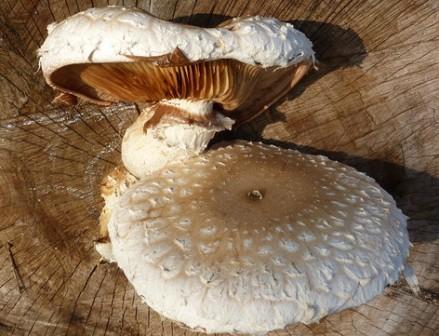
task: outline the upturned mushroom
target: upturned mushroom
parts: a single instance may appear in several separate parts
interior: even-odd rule
[[[129,171],[137,177],[141,177],[176,160],[199,154],[205,149],[215,132],[231,128],[234,123],[241,123],[252,119],[284,96],[308,71],[314,63],[314,54],[311,43],[306,36],[291,25],[273,18],[255,17],[234,19],[220,27],[207,29],[163,21],[140,10],[117,7],[89,9],[48,27],[48,36],[39,51],[41,68],[48,84],[61,93],[55,101],[75,104],[78,98],[100,105],[106,105],[116,102],[153,103],[127,131],[122,143],[122,160]]]
[[[161,314],[195,329],[210,333],[217,332],[263,334],[296,322],[312,323],[329,314],[364,303],[381,293],[386,285],[396,282],[403,272],[413,288],[417,289],[416,279],[406,261],[410,250],[405,217],[397,207],[393,198],[372,179],[352,168],[321,156],[306,155],[299,152],[258,144],[239,142],[210,150],[201,156],[170,165],[147,176],[130,188],[113,204],[108,227],[113,249],[113,257],[145,302]]]

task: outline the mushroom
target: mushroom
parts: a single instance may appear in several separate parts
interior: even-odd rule
[[[96,248],[106,260],[117,262],[144,301],[158,312],[191,328],[208,332],[220,332],[261,334],[296,322],[311,323],[331,313],[362,304],[382,292],[385,286],[398,280],[402,272],[414,291],[418,291],[417,279],[406,262],[409,251],[406,219],[391,197],[370,178],[354,169],[320,156],[307,155],[261,144],[239,142],[203,152],[215,133],[253,118],[284,96],[308,71],[315,61],[311,42],[291,25],[272,18],[255,17],[235,19],[220,27],[207,29],[165,22],[138,10],[113,7],[87,10],[48,27],[49,35],[39,51],[41,67],[47,82],[60,93],[55,100],[60,103],[75,104],[78,98],[101,105],[122,102],[149,104],[126,132],[122,144],[122,160],[126,168],[118,167],[103,180],[102,193],[106,203],[100,218],[101,238]]]
[[[386,285],[396,282],[402,271],[414,290],[418,289],[416,279],[406,261],[409,251],[406,217],[397,207],[393,198],[372,179],[350,167],[321,156],[308,155],[295,151],[242,141],[210,150],[200,156],[175,163],[148,175],[128,189],[112,205],[108,226],[113,249],[113,257],[145,302],[161,314],[199,331],[262,334],[297,322],[312,323],[329,314],[364,303],[381,293]]]
[[[273,18],[255,17],[233,19],[220,27],[207,29],[163,21],[140,10],[117,7],[87,9],[61,22],[49,25],[47,38],[39,50],[40,64],[47,83],[62,93],[54,100],[67,104],[76,103],[77,97],[101,105],[106,105],[117,102],[153,103],[126,132],[122,147],[122,160],[129,171],[139,178],[176,160],[197,155],[202,152],[217,131],[231,128],[234,123],[241,123],[252,119],[284,96],[308,71],[314,63],[314,54],[311,43],[306,36],[291,25]]]

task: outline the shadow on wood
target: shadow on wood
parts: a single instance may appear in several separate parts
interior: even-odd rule
[[[210,14],[203,13],[199,13],[191,16],[184,16],[178,17],[172,20],[173,22],[192,25],[200,27],[204,27],[208,28],[215,27],[226,21],[231,19],[231,17],[226,15],[222,15],[210,13]]]
[[[269,122],[286,121],[284,113],[278,111],[277,107],[284,102],[298,98],[308,87],[328,74],[339,69],[344,68],[359,66],[367,56],[367,52],[362,40],[351,28],[346,29],[334,24],[322,22],[301,20],[293,20],[289,22],[307,35],[313,43],[313,48],[315,52],[317,61],[316,68],[309,73],[286,97],[271,107],[272,117]],[[267,125],[262,123],[257,125],[261,131]]]

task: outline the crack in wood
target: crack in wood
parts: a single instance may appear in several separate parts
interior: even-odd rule
[[[78,294],[77,295],[75,300],[71,311],[70,318],[67,329],[65,335],[68,335],[70,329],[73,323],[75,311],[78,304],[79,299],[82,294],[85,290],[91,278],[95,272],[97,268],[97,265],[95,265],[89,273],[86,279],[82,288]]]
[[[13,270],[14,277],[16,281],[18,289],[19,289],[20,293],[23,293],[26,288],[21,276],[16,262],[13,254],[12,251],[13,244],[12,244],[9,240],[7,244],[8,248],[8,252],[10,260]]]

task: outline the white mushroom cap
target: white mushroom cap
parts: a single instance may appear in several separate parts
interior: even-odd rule
[[[144,301],[154,309],[168,318],[182,322],[192,328],[209,332],[262,333],[297,322],[312,323],[331,313],[364,303],[381,293],[386,285],[395,282],[406,268],[409,244],[405,217],[397,207],[393,198],[372,179],[352,168],[326,158],[259,144],[239,142],[159,170],[135,184],[114,203],[108,226],[115,259]]]
[[[189,61],[232,59],[248,64],[265,66],[289,66],[314,58],[312,44],[303,33],[295,29],[291,24],[282,22],[274,18],[254,17],[231,21],[226,27],[206,29],[169,22],[154,17],[141,10],[110,6],[105,8],[91,8],[76,14],[59,23],[54,23],[48,26],[48,36],[39,51],[41,66],[44,73],[49,74],[60,67],[70,64],[108,62],[133,62],[130,56],[143,57],[152,57],[170,54],[177,48],[181,50]]]

